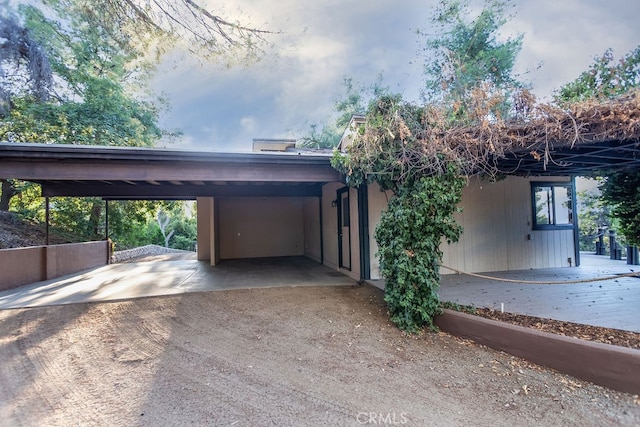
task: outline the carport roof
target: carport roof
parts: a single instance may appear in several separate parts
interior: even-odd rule
[[[328,182],[341,182],[343,177],[330,166],[331,153],[310,151],[273,153],[231,153],[141,148],[17,143],[2,142],[0,146],[0,179],[21,179],[41,184],[43,196],[94,196],[117,199],[191,199],[201,196],[321,196],[321,186]],[[506,153],[502,157],[494,159],[500,170],[509,175],[540,176],[566,175],[581,176],[601,175],[616,170],[640,168],[640,139],[579,142],[572,146],[566,143],[550,144],[548,163],[535,154],[540,146]]]
[[[340,174],[330,166],[330,155],[323,153],[229,153],[140,148],[17,143],[0,143],[0,179],[20,179],[42,184],[43,196],[97,196],[107,198],[137,198],[190,199],[201,196],[320,196],[323,183],[342,180]]]

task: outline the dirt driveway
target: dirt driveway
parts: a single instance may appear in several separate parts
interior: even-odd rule
[[[124,425],[128,426],[197,425],[255,426],[260,425],[533,425],[640,425],[638,397],[615,392],[528,364],[523,361],[441,333],[407,337],[389,324],[380,290],[369,286],[254,289],[208,292],[107,303],[91,303],[0,311],[0,425]]]

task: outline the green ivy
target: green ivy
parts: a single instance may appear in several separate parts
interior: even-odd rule
[[[452,169],[448,175],[426,176],[400,186],[396,195],[390,201],[375,231],[375,237],[379,247],[379,255],[382,274],[386,282],[385,295],[392,321],[401,329],[411,332],[415,332],[422,327],[434,328],[433,318],[441,312],[438,295],[442,254],[440,247],[443,238],[449,242],[457,241],[463,229],[455,222],[453,216],[460,201],[465,180]]]

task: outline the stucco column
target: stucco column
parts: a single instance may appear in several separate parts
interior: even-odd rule
[[[198,197],[196,206],[197,212],[197,259],[201,261],[211,261],[211,245],[212,231],[211,227],[213,210],[213,197]]]
[[[210,209],[211,213],[209,217],[210,219],[209,225],[210,235],[209,243],[210,249],[210,265],[214,266],[219,263],[220,256],[219,245],[219,213],[218,202],[215,198],[211,198]]]

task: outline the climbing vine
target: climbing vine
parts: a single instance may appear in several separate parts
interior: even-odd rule
[[[437,293],[440,280],[440,264],[442,256],[440,245],[443,239],[449,242],[457,241],[463,229],[452,218],[461,197],[461,193],[465,180],[458,175],[454,167],[444,175],[422,177],[406,183],[398,188],[398,193],[390,201],[375,231],[375,237],[379,247],[379,255],[382,275],[386,280],[385,299],[388,305],[392,321],[401,329],[414,332],[422,326],[434,327],[433,318],[441,312]]]
[[[460,163],[429,146],[437,143],[424,140],[420,129],[427,127],[430,116],[426,110],[404,102],[398,97],[382,97],[370,107],[365,127],[359,130],[358,137],[345,153],[336,152],[333,159],[333,166],[344,173],[349,184],[356,185],[375,181],[385,190],[392,190],[394,194],[382,216],[375,232],[382,275],[386,282],[385,297],[392,321],[401,329],[413,332],[425,326],[434,328],[433,318],[440,312],[438,294],[442,253],[440,247],[442,241],[456,242],[463,230],[453,219],[466,181]]]

